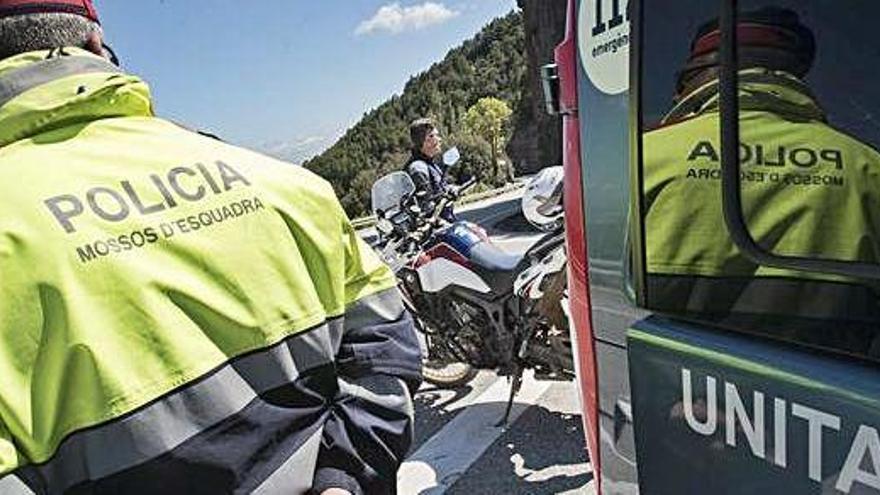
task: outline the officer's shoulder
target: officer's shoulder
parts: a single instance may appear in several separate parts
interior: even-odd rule
[[[291,163],[263,153],[235,145],[215,141],[211,145],[225,148],[221,154],[237,161],[239,165],[255,177],[260,177],[263,185],[286,190],[293,194],[302,195],[317,199],[329,199],[336,197],[331,183],[302,165]]]
[[[707,130],[717,126],[717,117],[713,115],[701,115],[664,124],[653,128],[643,134],[644,148],[649,155],[654,156],[672,153],[677,153],[683,148],[691,149],[693,145],[705,140],[714,141]]]
[[[240,171],[250,180],[262,187],[277,191],[287,197],[296,198],[298,203],[313,202],[320,204],[338,204],[332,185],[326,180],[303,166],[282,160],[262,152],[212,138],[182,127],[177,124],[169,123],[183,133],[180,137],[186,136],[194,146],[202,152],[207,152]]]
[[[876,167],[880,167],[880,150],[871,144],[865,142],[846,131],[829,125],[828,127],[834,136],[833,140],[837,146],[845,146],[849,153],[855,152],[869,160],[869,163]]]
[[[672,134],[684,133],[705,127],[717,126],[718,114],[713,112],[698,114],[689,114],[677,118],[665,120],[652,125],[646,126],[645,132],[645,137],[649,138],[660,139],[665,136]]]
[[[264,159],[268,160],[265,166],[270,167],[272,175],[280,181],[284,182],[286,186],[310,195],[314,197],[322,197],[326,199],[337,197],[331,183],[316,173],[301,165],[288,162],[268,156],[262,155]]]

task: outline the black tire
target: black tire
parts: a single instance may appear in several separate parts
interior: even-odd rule
[[[425,381],[439,388],[458,388],[470,382],[477,375],[477,369],[468,363],[462,362],[449,362],[423,361],[422,366],[422,374]]]
[[[443,358],[423,358],[422,365],[422,374],[424,381],[439,388],[458,388],[471,381],[476,375],[478,370],[468,363],[454,360],[444,356]],[[438,353],[439,349],[431,349],[430,336],[433,332],[426,331],[426,324],[418,316],[418,312],[410,300],[404,286],[400,286],[405,307],[409,310],[412,315],[416,330],[426,339],[427,343],[426,355],[433,356]]]

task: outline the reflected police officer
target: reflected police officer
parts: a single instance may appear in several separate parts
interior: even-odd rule
[[[739,59],[740,151],[743,212],[753,238],[766,249],[780,255],[880,263],[880,215],[876,214],[880,189],[880,154],[869,145],[833,127],[804,79],[813,64],[817,46],[813,35],[793,11],[772,7],[741,13],[737,26]],[[764,267],[745,257],[725,234],[721,203],[718,82],[720,34],[716,20],[703,25],[692,42],[689,60],[678,75],[675,104],[657,128],[643,135],[647,266],[650,304],[669,311],[725,315],[730,313],[797,314],[811,319],[844,318],[865,322],[877,321],[876,295],[866,287],[832,276]]]

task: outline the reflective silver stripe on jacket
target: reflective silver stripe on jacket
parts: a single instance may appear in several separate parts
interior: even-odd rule
[[[78,74],[93,73],[109,73],[118,74],[122,73],[120,69],[106,60],[85,56],[61,56],[39,62],[17,69],[12,70],[0,76],[0,108],[16,97],[30,90],[39,86],[61,78]]]
[[[362,328],[377,323],[397,321],[405,309],[397,288],[389,289],[364,297],[347,307],[344,320],[346,329],[353,329]]]
[[[296,382],[306,371],[316,370],[308,375],[333,382],[343,396],[356,396],[381,408],[400,411],[411,418],[414,409],[402,381],[393,378],[391,385],[368,375],[355,380],[347,380],[336,375],[337,369],[333,364],[342,344],[343,332],[378,326],[401,319],[404,311],[397,289],[393,288],[364,298],[349,306],[343,318],[337,318],[307,332],[293,336],[271,347],[237,357],[205,376],[129,414],[106,423],[75,432],[66,438],[48,462],[21,467],[21,478],[37,492],[57,493],[112,477],[125,476],[182,448],[192,449],[204,442],[204,433],[222,423],[242,421],[251,426],[260,426],[259,407],[297,409],[297,400],[276,406],[269,397],[283,387],[296,383],[319,396],[327,391],[309,389],[309,382]],[[311,483],[321,443],[322,425],[312,422],[285,433],[286,440],[297,445],[291,455],[282,463],[263,473],[241,473],[245,476],[266,476],[252,488],[264,493],[273,493],[283,486],[306,490]],[[272,457],[270,452],[253,453],[259,459]]]
[[[400,379],[391,379],[385,376],[368,376],[355,380],[340,380],[340,390],[343,394],[353,396],[370,402],[384,408],[396,410],[404,412],[408,415],[414,415],[414,404],[411,397],[406,391],[406,384]]]
[[[35,495],[35,492],[28,487],[19,477],[13,474],[8,475],[0,478],[0,494],[7,495]]]
[[[177,447],[207,428],[239,412],[261,394],[294,380],[303,372],[332,362],[342,337],[343,323],[337,318],[302,335],[297,335],[268,349],[235,359],[203,378],[129,415],[105,424],[76,432],[64,440],[53,457],[46,463],[27,467],[37,471],[52,492],[62,491],[84,481],[100,479],[150,460]]]
[[[281,494],[290,494],[297,495],[307,493],[312,487],[312,474],[315,470],[323,432],[323,428],[319,428],[302,446],[299,450],[278,468],[251,493],[258,495]]]

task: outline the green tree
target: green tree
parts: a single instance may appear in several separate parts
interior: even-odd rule
[[[507,16],[494,20],[477,35],[449,52],[446,57],[407,82],[402,93],[394,96],[374,109],[370,110],[331,147],[302,164],[332,182],[349,216],[356,217],[368,213],[371,181],[389,171],[401,169],[409,153],[408,124],[416,118],[432,114],[445,136],[459,135],[464,139],[462,153],[463,169],[472,169],[484,184],[498,184],[501,176],[492,172],[489,144],[480,137],[463,131],[463,123],[467,109],[482,96],[491,95],[506,102],[509,108],[520,108],[527,65],[524,46],[525,34],[521,12],[513,12]],[[520,121],[512,117],[512,124]]]
[[[482,138],[489,143],[491,152],[491,161],[495,178],[503,174],[499,169],[499,156],[504,143],[508,125],[512,111],[505,101],[492,97],[485,97],[479,99],[474,105],[469,108],[464,118],[464,124],[467,131]]]
[[[494,186],[504,183],[492,175],[491,152],[489,144],[479,136],[466,133],[462,134],[450,137],[449,144],[458,147],[461,154],[461,161],[448,171],[453,183],[462,183],[472,177],[485,184]]]

